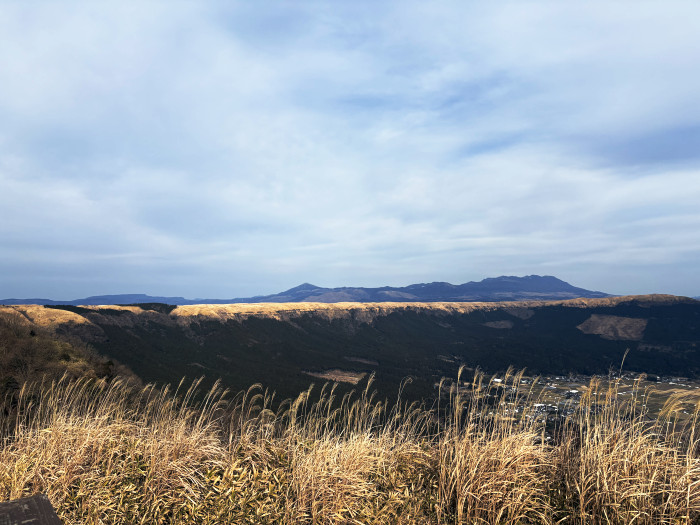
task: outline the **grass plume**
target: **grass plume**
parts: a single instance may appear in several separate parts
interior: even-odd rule
[[[0,463],[0,499],[13,499],[39,492],[46,492],[65,524],[198,523],[303,523],[566,524],[691,524],[700,520],[700,464],[698,460],[697,412],[682,420],[678,414],[679,398],[671,398],[660,418],[651,420],[642,405],[644,393],[637,382],[633,398],[621,401],[615,380],[604,387],[594,381],[567,418],[547,419],[523,373],[508,372],[497,384],[478,372],[472,380],[441,383],[440,405],[433,408],[374,399],[370,381],[364,391],[338,399],[334,387],[326,385],[317,394],[311,389],[272,412],[273,397],[258,385],[233,396],[216,385],[206,393],[198,393],[199,385],[136,389],[126,382],[67,378],[21,387],[4,419]]]

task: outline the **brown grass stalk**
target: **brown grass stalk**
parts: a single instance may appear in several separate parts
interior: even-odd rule
[[[524,384],[522,373],[509,372],[496,383],[477,373],[472,380],[441,384],[440,403],[435,409],[374,399],[370,381],[361,393],[338,398],[333,386],[325,386],[317,395],[311,389],[273,413],[273,396],[257,385],[233,398],[217,386],[200,395],[198,382],[173,389],[148,386],[138,391],[123,381],[69,380],[24,385],[17,397],[12,422],[5,421],[0,452],[0,499],[13,499],[39,492],[46,492],[65,524],[190,523],[295,523],[570,524],[688,524],[700,521],[700,468],[697,431],[698,413],[682,420],[679,413],[682,398],[672,397],[659,419],[650,420],[640,399],[647,394],[636,385],[632,398],[622,402],[616,380],[605,387],[594,381],[568,417],[548,418],[538,407],[532,384]]]

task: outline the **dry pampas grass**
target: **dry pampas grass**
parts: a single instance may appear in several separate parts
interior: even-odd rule
[[[568,417],[549,422],[535,406],[533,391],[523,389],[522,375],[511,373],[497,386],[478,373],[468,385],[463,379],[441,385],[440,406],[429,408],[373,399],[371,384],[359,394],[338,399],[332,386],[306,392],[273,413],[271,396],[258,386],[232,397],[216,386],[207,393],[198,393],[198,384],[174,389],[149,386],[139,391],[121,381],[67,380],[25,386],[16,398],[7,402],[0,455],[0,499],[12,499],[40,492],[46,492],[65,524],[202,523],[330,523],[539,524],[688,524],[700,521],[700,466],[698,462],[697,412],[683,421],[678,417],[676,397],[670,400],[661,418],[651,421],[638,401],[641,390],[628,402],[619,401],[614,380],[606,391],[594,384]]]

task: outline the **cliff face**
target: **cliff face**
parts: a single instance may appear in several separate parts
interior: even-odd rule
[[[237,391],[259,381],[286,397],[306,388],[312,379],[336,378],[349,384],[368,374],[375,373],[377,386],[388,395],[394,395],[400,383],[407,375],[415,379],[407,391],[424,398],[431,394],[434,382],[445,376],[453,376],[460,364],[496,371],[511,365],[545,373],[604,373],[611,367],[618,368],[627,349],[631,350],[624,364],[627,369],[658,374],[700,375],[700,302],[688,298],[660,295],[566,300],[483,303],[299,303],[166,306],[161,304],[134,306],[0,306],[0,315],[12,316],[62,337],[74,337],[91,343],[98,351],[128,365],[146,381],[176,382],[183,376],[205,375],[209,379],[222,378],[225,384]]]
[[[344,302],[334,303],[259,303],[216,305],[189,305],[176,307],[172,312],[172,316],[183,317],[200,316],[213,318],[240,319],[252,316],[258,316],[286,320],[303,315],[310,314],[329,319],[361,318],[371,322],[374,318],[396,312],[415,312],[442,315],[462,314],[477,311],[489,311],[502,310],[510,313],[544,307],[568,307],[572,308],[589,307],[615,307],[622,304],[633,303],[641,306],[683,304],[693,304],[698,302],[689,298],[670,295],[653,294],[651,295],[607,297],[603,298],[579,298],[567,300],[549,301],[472,302],[389,302],[367,303]]]
[[[634,304],[643,307],[680,304],[697,304],[695,299],[670,295],[655,294],[651,295],[609,297],[601,298],[578,298],[569,300],[547,301],[471,302],[389,302],[367,303],[348,302],[328,303],[323,302],[206,304],[186,305],[162,309],[151,309],[148,304],[137,306],[105,305],[72,306],[52,305],[47,306],[33,305],[20,305],[0,306],[0,312],[16,312],[30,322],[43,327],[57,326],[62,324],[105,323],[125,326],[147,321],[155,321],[166,323],[171,320],[181,325],[204,321],[240,321],[253,317],[286,321],[303,316],[310,315],[330,321],[341,319],[354,320],[361,323],[371,323],[375,318],[399,312],[423,313],[437,316],[444,315],[466,314],[477,311],[504,311],[516,317],[529,316],[519,312],[531,312],[536,308],[553,307],[574,308],[612,308],[627,304]]]

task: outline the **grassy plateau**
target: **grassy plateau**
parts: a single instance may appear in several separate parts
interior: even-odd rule
[[[25,384],[5,399],[0,452],[0,499],[13,499],[39,492],[46,493],[65,524],[251,523],[324,524],[398,523],[459,524],[685,524],[700,522],[700,463],[698,455],[698,407],[688,415],[687,399],[672,394],[658,417],[647,414],[641,380],[634,382],[631,395],[619,396],[619,381],[595,379],[565,415],[546,415],[532,382],[523,380],[522,373],[507,373],[494,382],[478,372],[474,376],[443,383],[435,407],[392,401],[374,398],[371,381],[357,393],[337,396],[333,387],[307,391],[281,405],[257,385],[234,396],[216,386],[200,393],[198,383],[170,387],[138,386],[118,378],[65,378]]]

